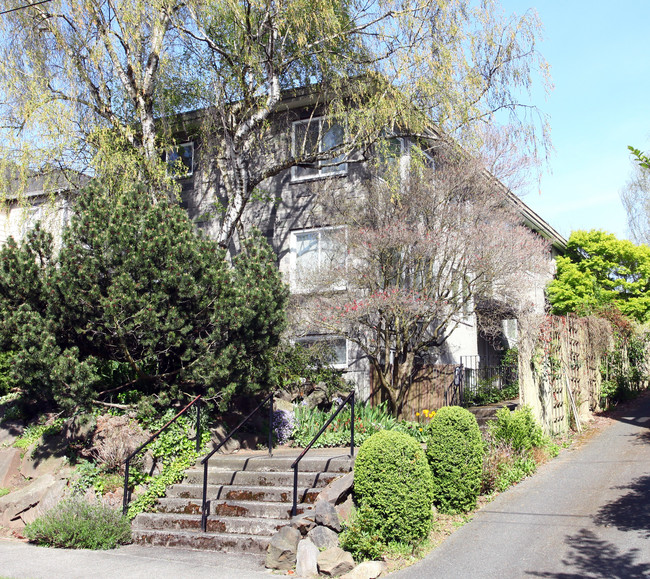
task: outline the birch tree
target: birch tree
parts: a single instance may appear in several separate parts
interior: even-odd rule
[[[522,105],[520,96],[529,91],[536,77],[548,86],[547,65],[535,48],[541,25],[534,12],[506,18],[497,2],[414,0],[373,3],[362,0],[335,3],[330,0],[191,0],[180,14],[189,50],[205,73],[211,109],[210,124],[221,137],[215,155],[226,193],[219,242],[227,246],[255,189],[262,181],[292,166],[330,159],[334,163],[352,160],[362,161],[371,143],[384,133],[424,133],[433,124],[472,150],[480,149],[484,124],[503,121],[519,149],[538,159],[540,147],[548,143],[545,120],[536,109]],[[345,136],[335,147],[322,150],[303,140],[287,156],[263,154],[271,117],[282,105],[283,90],[308,88],[296,95],[308,99],[315,111],[345,126]]]
[[[174,41],[170,18],[178,10],[174,0],[152,0],[136,3],[119,0],[53,0],[27,7],[21,2],[12,0],[2,3],[7,13],[0,17],[0,78],[2,82],[0,112],[2,120],[2,162],[25,179],[28,174],[56,172],[58,182],[62,173],[98,175],[117,179],[118,183],[148,182],[153,190],[171,184],[162,168],[159,149],[169,144],[164,124],[155,119],[177,111],[184,98],[186,84],[182,69],[173,59]]]

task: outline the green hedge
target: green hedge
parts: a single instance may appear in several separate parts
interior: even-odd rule
[[[385,544],[390,542],[413,543],[427,536],[431,526],[432,512],[432,486],[431,475],[423,449],[411,436],[395,431],[380,431],[367,439],[360,448],[355,463],[355,476],[354,489],[355,497],[363,513],[362,522],[365,529],[376,533]]]
[[[466,512],[475,508],[477,498],[480,492],[484,449],[481,433],[475,418],[468,410],[457,407],[444,407],[437,411],[430,425],[431,434],[427,446],[427,455],[433,478],[433,490],[434,502],[440,511],[447,513]]]

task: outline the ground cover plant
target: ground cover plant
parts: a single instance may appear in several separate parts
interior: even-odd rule
[[[24,532],[26,537],[31,541],[41,545],[62,548],[89,549],[114,549],[117,545],[131,542],[131,529],[129,520],[118,511],[110,507],[97,503],[90,503],[80,496],[67,499],[61,502],[42,516],[26,526]]]
[[[379,549],[392,543],[412,545],[424,539],[430,531],[432,516],[432,486],[431,473],[422,447],[412,437],[396,431],[382,430],[368,438],[359,449],[355,463],[354,494],[359,507],[349,526],[342,535],[341,544],[358,559],[377,557]]]

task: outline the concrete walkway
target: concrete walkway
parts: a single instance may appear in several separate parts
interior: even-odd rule
[[[271,572],[264,569],[264,558],[248,555],[194,551],[157,547],[146,547],[131,545],[108,551],[70,550],[39,547],[21,541],[0,539],[0,578],[25,579],[182,579],[255,579],[272,577]]]
[[[563,452],[558,458],[543,466],[535,476],[508,490],[478,512],[472,521],[457,531],[423,560],[412,567],[390,575],[396,579],[452,578],[498,578],[543,577],[561,579],[600,578],[650,578],[650,396],[645,395],[616,415],[614,423],[576,449]]]

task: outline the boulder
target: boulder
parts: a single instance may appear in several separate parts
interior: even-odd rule
[[[378,561],[365,561],[358,565],[351,571],[342,576],[341,579],[375,579],[381,576],[385,569],[385,564]]]
[[[309,578],[318,576],[318,563],[319,549],[313,542],[308,539],[303,539],[299,542],[297,550],[296,573],[297,577]]]
[[[326,549],[339,546],[339,539],[337,533],[327,527],[321,526],[319,525],[308,532],[308,538],[315,544],[318,549]]]
[[[338,515],[333,505],[323,500],[317,500],[314,510],[316,524],[325,526],[337,532],[337,533],[341,531],[341,526]]]
[[[320,493],[317,500],[323,500],[333,505],[337,505],[345,501],[350,495],[352,491],[354,482],[354,475],[353,471],[335,479],[326,486]]]
[[[0,487],[12,487],[13,485],[12,481],[18,476],[20,476],[19,470],[21,462],[21,450],[17,448],[4,448],[0,450]]]
[[[45,474],[23,488],[12,492],[0,498],[0,525],[12,528],[22,528],[25,523],[22,518],[24,514],[28,518],[27,512],[35,508],[46,495],[50,487],[56,483],[57,479],[51,474]]]
[[[288,412],[293,413],[293,404],[289,401],[285,400],[281,398],[274,398],[274,410],[283,410]]]
[[[339,517],[339,521],[342,523],[345,523],[349,521],[355,506],[351,494],[344,502],[335,506],[335,509]]]
[[[210,429],[211,434],[212,448],[216,448],[226,437],[229,433],[223,425],[218,426]],[[219,451],[219,453],[228,454],[239,450],[241,446],[239,441],[231,437]]]
[[[24,430],[24,424],[20,421],[14,420],[16,421],[4,421],[0,427],[0,446],[5,447],[10,447],[15,442],[16,438],[22,434]]]
[[[70,442],[84,442],[91,439],[95,430],[97,423],[96,417],[91,414],[84,414],[80,415],[77,415],[67,420],[63,428],[63,436]]]
[[[334,577],[350,572],[354,569],[355,564],[351,554],[338,547],[332,547],[320,553],[318,557],[318,568],[320,573]]]
[[[300,532],[296,529],[289,526],[285,526],[280,529],[272,538],[267,551],[266,563],[266,567],[270,569],[288,570],[293,568],[296,564],[298,544],[301,538]]]
[[[20,518],[24,524],[28,524],[32,522],[37,518],[41,516],[54,507],[65,497],[65,492],[67,488],[67,481],[63,479],[59,479],[47,488],[40,501],[35,507],[20,514]]]
[[[315,521],[314,519],[315,515],[312,510],[303,513],[295,516],[291,519],[290,523],[292,527],[297,529],[301,534],[302,536],[306,536],[316,525]]]

